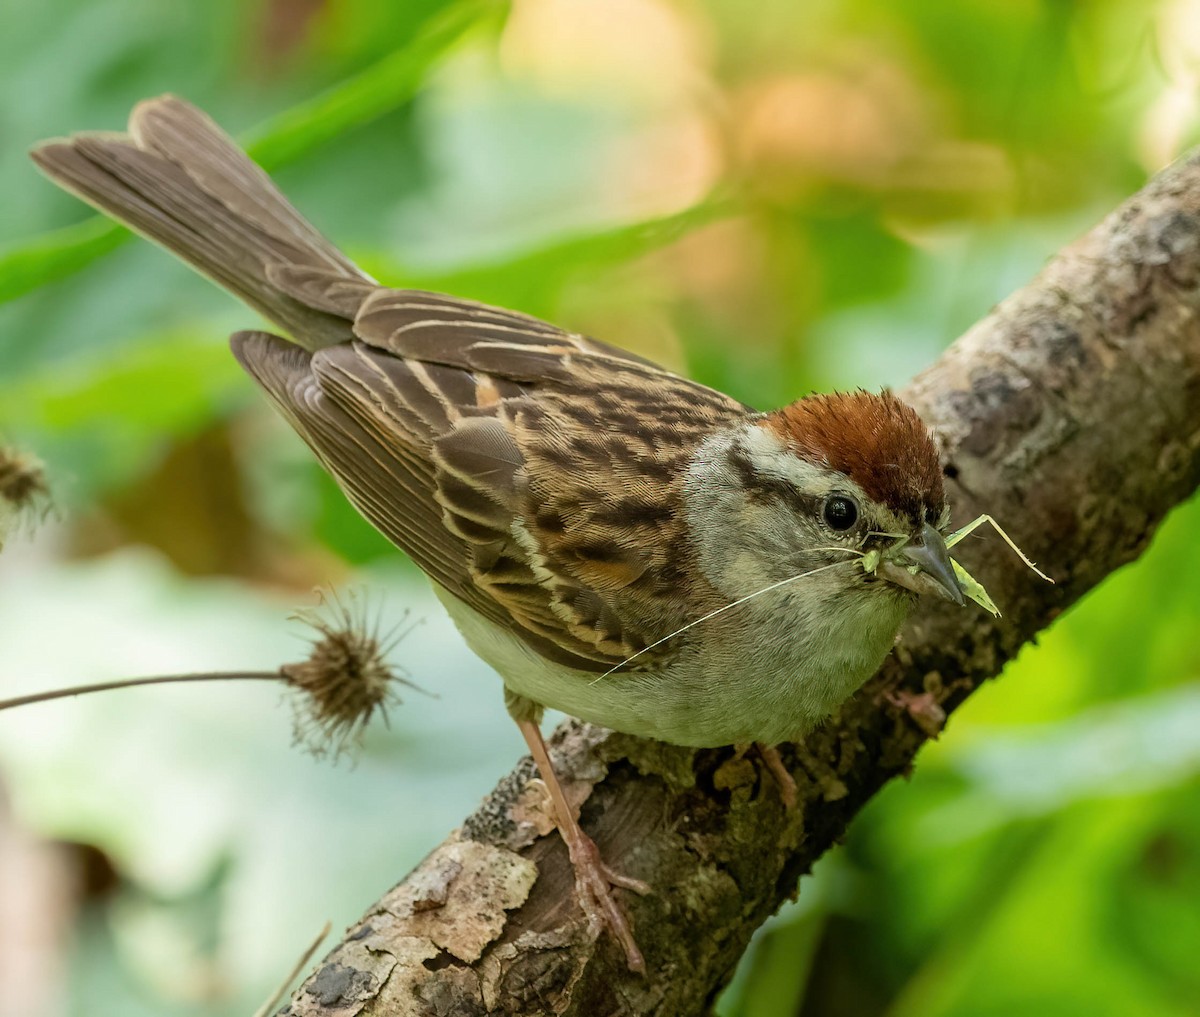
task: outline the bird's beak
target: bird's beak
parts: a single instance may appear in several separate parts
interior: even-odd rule
[[[944,539],[934,527],[927,523],[915,540],[905,544],[896,554],[894,559],[885,558],[878,566],[877,573],[883,579],[920,594],[933,594],[962,607],[965,603],[964,595],[956,577]]]

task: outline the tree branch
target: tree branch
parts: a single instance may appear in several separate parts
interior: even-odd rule
[[[554,759],[607,861],[657,888],[648,898],[624,897],[651,973],[647,980],[629,974],[612,938],[587,926],[575,902],[570,864],[545,810],[529,759],[504,778],[476,813],[367,913],[297,992],[285,1013],[296,1015],[419,1014],[693,1015],[707,1012],[757,927],[796,891],[798,879],[845,831],[850,820],[886,781],[909,770],[915,754],[955,707],[1068,606],[1143,549],[1166,512],[1200,484],[1200,153],[1169,168],[957,342],[903,393],[938,432],[957,523],[987,510],[1058,583],[1043,584],[997,541],[971,541],[961,556],[1006,613],[995,621],[980,611],[925,606],[881,671],[834,720],[783,756],[799,782],[799,806],[788,813],[758,761],[723,750],[692,751],[637,740],[579,723],[565,724],[554,737]]]

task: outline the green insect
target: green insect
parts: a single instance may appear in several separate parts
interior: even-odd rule
[[[1053,583],[1052,579],[1038,568],[1020,549],[993,518],[987,514],[982,514],[950,535],[945,541],[947,549],[952,548],[981,525],[987,523],[996,531],[1029,569],[1046,581]],[[971,575],[958,561],[951,559],[951,563],[964,595],[996,617],[1000,616],[1001,612],[990,597],[983,585]],[[874,549],[863,555],[860,564],[867,573],[873,574],[883,559],[883,550]],[[893,553],[898,550],[905,537],[887,550]]]

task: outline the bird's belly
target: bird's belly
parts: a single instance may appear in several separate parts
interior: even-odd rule
[[[875,672],[893,643],[894,632],[887,632],[883,639],[859,640],[849,647],[816,647],[804,640],[766,645],[760,641],[730,641],[696,661],[683,660],[660,678],[661,696],[649,689],[647,698],[653,730],[644,732],[661,740],[696,746],[709,746],[758,741],[769,744],[797,740],[836,711]]]
[[[483,618],[455,598],[439,591],[439,596],[472,649],[501,674],[507,688],[539,704],[626,733],[699,748],[760,740],[770,744],[797,739],[833,712],[873,674],[892,645],[904,611],[879,613],[878,608],[860,620],[850,619],[836,631],[810,632],[794,624],[781,624],[766,632],[762,626],[747,626],[692,645],[663,671],[617,671],[608,675],[569,669],[547,661],[512,633]]]

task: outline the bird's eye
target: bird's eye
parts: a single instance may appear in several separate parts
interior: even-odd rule
[[[843,495],[835,495],[826,500],[823,511],[825,521],[833,530],[845,531],[854,525],[858,518],[858,508],[853,500]]]

